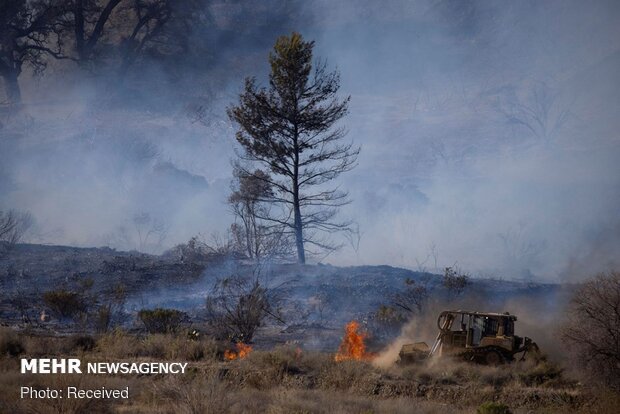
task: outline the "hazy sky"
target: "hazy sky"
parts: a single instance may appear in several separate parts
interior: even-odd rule
[[[578,279],[619,264],[620,256],[620,168],[620,120],[620,3],[613,1],[386,1],[327,1],[294,2],[284,20],[275,0],[267,3],[281,14],[262,8],[251,23],[257,31],[251,44],[197,30],[194,41],[208,43],[218,58],[201,77],[199,70],[180,68],[182,83],[172,84],[171,77],[155,67],[129,83],[116,102],[98,77],[79,73],[69,66],[55,65],[42,77],[21,76],[25,106],[18,115],[3,115],[0,142],[0,207],[29,210],[37,221],[29,240],[38,242],[160,251],[200,233],[207,239],[212,232],[224,232],[232,219],[225,203],[231,177],[230,159],[234,156],[234,128],[225,116],[225,107],[234,103],[245,76],[255,75],[263,81],[268,70],[267,53],[279,31],[300,30],[305,37],[316,41],[315,53],[341,72],[342,95],[351,95],[350,115],[344,121],[350,139],[363,146],[358,167],[338,182],[350,190],[353,202],[341,212],[360,224],[361,238],[357,250],[350,246],[324,260],[336,264],[384,264],[427,269],[455,265],[475,274],[508,277],[533,277],[547,280]],[[235,4],[214,2],[209,11],[219,25],[244,15]],[[136,232],[154,223],[169,230],[160,247],[155,236],[142,242]],[[187,117],[196,102],[206,102],[204,123]],[[135,216],[150,217],[150,224],[136,224]]]

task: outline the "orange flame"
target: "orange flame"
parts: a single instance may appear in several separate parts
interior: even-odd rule
[[[243,359],[252,351],[252,347],[249,345],[239,342],[235,346],[237,351],[226,350],[224,353],[224,358],[227,360]]]
[[[334,356],[334,360],[338,362],[346,360],[369,360],[374,358],[375,354],[366,352],[366,346],[364,342],[368,336],[367,333],[359,332],[359,323],[355,321],[351,321],[346,326],[345,331],[345,335],[340,345],[338,353]]]

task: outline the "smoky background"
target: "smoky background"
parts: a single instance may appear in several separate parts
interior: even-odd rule
[[[2,111],[0,135],[0,208],[30,211],[35,222],[25,240],[36,243],[100,246],[159,253],[199,233],[204,237],[225,233],[233,219],[226,203],[232,177],[231,159],[235,154],[234,127],[225,115],[225,108],[235,101],[246,76],[254,76],[265,85],[268,71],[267,55],[277,36],[296,30],[316,41],[315,54],[341,73],[341,95],[352,95],[350,114],[343,122],[352,140],[363,147],[357,168],[340,179],[354,201],[340,212],[359,223],[360,239],[343,241],[346,247],[324,259],[335,265],[384,264],[434,272],[455,264],[475,275],[550,281],[575,281],[618,264],[620,249],[620,177],[616,168],[620,147],[618,132],[620,7],[615,1],[571,2],[388,1],[271,2],[199,2],[194,25],[177,29],[189,45],[182,55],[146,57],[134,64],[123,78],[105,64],[87,71],[67,61],[51,61],[42,76],[26,71],[20,78],[24,105],[18,113]]]

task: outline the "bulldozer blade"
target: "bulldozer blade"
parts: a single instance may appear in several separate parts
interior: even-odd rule
[[[403,345],[399,354],[401,364],[402,363],[409,363],[421,360],[428,358],[430,353],[430,349],[428,345],[424,342],[415,342],[417,343]]]

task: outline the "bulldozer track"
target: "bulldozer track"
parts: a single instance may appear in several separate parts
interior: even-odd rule
[[[493,346],[486,346],[488,347],[473,348],[458,354],[458,356],[466,361],[489,365],[500,365],[510,361],[513,359],[511,354],[501,347]]]

